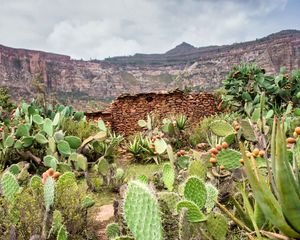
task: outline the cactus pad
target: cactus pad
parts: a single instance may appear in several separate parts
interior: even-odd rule
[[[174,190],[173,189],[173,185],[175,180],[175,172],[172,166],[168,163],[166,163],[165,165],[164,163],[163,170],[163,177],[162,177],[165,187],[170,191]]]
[[[56,171],[57,166],[57,162],[58,162],[56,158],[55,157],[51,155],[48,155],[44,157],[43,160],[44,165],[51,168],[55,171]]]
[[[108,161],[103,157],[102,156],[99,160],[98,167],[98,171],[101,175],[105,176],[109,173],[109,169],[110,167]]]
[[[35,175],[31,177],[29,187],[30,185],[31,190],[35,192],[39,191],[43,189],[43,186],[41,177],[40,177],[36,175]]]
[[[16,164],[12,164],[9,168],[9,170],[12,174],[17,175],[21,172],[21,171],[20,167]]]
[[[54,210],[53,215],[52,223],[51,228],[48,235],[48,239],[52,234],[58,235],[57,234],[63,224],[63,218],[61,212],[58,210]]]
[[[5,198],[10,202],[14,200],[15,196],[19,190],[20,188],[16,178],[13,174],[9,172],[5,172],[2,177],[1,180],[2,192]]]
[[[52,121],[48,118],[47,117],[44,121],[43,127],[43,131],[46,133],[47,133],[48,136],[52,136],[53,134],[53,128]]]
[[[79,137],[75,136],[67,136],[63,139],[66,141],[67,141],[72,149],[76,149],[80,147],[81,143],[81,139]]]
[[[123,169],[122,168],[118,168],[117,167],[116,172],[114,176],[116,180],[121,181],[124,177],[125,173]]]
[[[51,177],[47,177],[44,187],[44,199],[46,210],[47,211],[49,211],[51,206],[53,205],[54,201],[55,186],[55,182],[53,178]]]
[[[227,136],[227,135],[235,133],[235,131],[231,125],[225,121],[221,120],[217,120],[217,121],[212,122],[209,127],[214,134],[218,136],[223,137]]]
[[[207,164],[199,160],[193,160],[195,161],[191,161],[189,165],[188,172],[189,176],[195,176],[201,178],[199,179],[204,179],[206,178],[207,170]]]
[[[59,153],[63,155],[64,156],[69,156],[71,154],[71,150],[70,146],[68,142],[64,140],[62,140],[58,142],[57,146]]]
[[[216,199],[217,201],[218,195],[219,193],[217,188],[215,188],[212,184],[208,183],[205,185],[207,193],[207,197],[205,205],[206,210],[209,214],[213,208],[215,204]]]
[[[124,203],[124,217],[129,228],[136,240],[163,240],[162,231],[162,226],[160,213],[158,201],[148,187],[148,186],[141,182],[137,181],[131,181],[128,186],[125,196]]]
[[[206,218],[204,214],[203,214],[199,208],[194,202],[186,200],[185,200],[178,202],[176,209],[177,209],[177,213],[180,213],[183,208],[184,208],[188,209],[187,216],[188,221],[193,222],[201,222],[206,220]]]
[[[205,205],[207,196],[206,188],[204,182],[200,179],[196,177],[189,177],[186,182],[184,188],[184,196],[186,199],[191,201],[195,203],[199,208],[200,209]]]
[[[228,222],[226,218],[226,217],[219,213],[210,213],[207,219],[207,227],[208,231],[212,237],[216,240],[225,240],[228,229]]]
[[[241,153],[232,149],[226,149],[221,151],[220,151],[217,156],[217,163],[218,165],[222,165],[227,169],[229,170],[236,169],[242,166],[239,160],[243,157],[242,156]]]
[[[249,120],[242,120],[240,124],[241,124],[241,132],[246,140],[251,141],[256,141],[256,137],[254,131],[251,126],[249,122]]]
[[[156,139],[154,143],[155,147],[155,151],[159,154],[163,154],[167,149],[167,144],[164,139]]]
[[[37,133],[35,136],[35,140],[40,144],[47,144],[48,142],[47,138],[42,134],[41,133]]]
[[[95,202],[91,197],[87,196],[83,199],[83,200],[82,204],[81,204],[83,208],[87,209],[92,207],[93,205],[94,207]]]
[[[59,230],[57,236],[57,240],[67,240],[68,238],[68,234],[67,230],[66,230],[64,225],[62,225]]]
[[[159,199],[164,202],[165,202],[170,211],[175,212],[177,204],[180,200],[180,196],[176,193],[172,192],[158,192],[157,194]]]
[[[118,224],[116,223],[111,223],[107,225],[106,228],[106,236],[107,236],[109,240],[112,240],[119,236],[120,236],[120,228]]]

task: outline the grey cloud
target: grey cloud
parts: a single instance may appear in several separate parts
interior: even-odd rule
[[[260,28],[265,19],[275,11],[285,11],[287,0],[183,0],[85,0],[14,0],[0,0],[0,43],[10,46],[37,49],[67,54],[75,58],[96,58],[101,59],[109,56],[133,54],[137,52],[153,53],[166,51],[183,41],[199,46],[230,43],[253,39],[263,34],[267,35],[275,30],[277,22],[265,24],[263,30]]]

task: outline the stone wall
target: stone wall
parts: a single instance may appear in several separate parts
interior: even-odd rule
[[[139,119],[146,119],[148,113],[154,113],[161,118],[165,117],[169,114],[179,114],[181,113],[188,117],[189,121],[192,125],[197,124],[205,116],[214,115],[217,111],[217,103],[212,94],[210,93],[197,93],[187,94],[176,89],[175,91],[167,93],[152,93],[132,95],[124,95],[117,98],[112,104],[110,109],[111,113],[111,126],[114,131],[127,135],[131,134],[141,129],[137,123]]]

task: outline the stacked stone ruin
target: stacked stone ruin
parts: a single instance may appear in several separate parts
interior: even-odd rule
[[[120,134],[129,135],[142,129],[136,123],[141,119],[146,119],[148,114],[154,114],[158,118],[164,118],[169,115],[176,115],[183,114],[188,117],[189,123],[193,125],[198,124],[203,117],[212,115],[218,112],[217,102],[212,93],[186,93],[182,91],[176,90],[172,92],[158,93],[144,93],[133,95],[121,95],[114,101],[112,103],[109,110],[110,116],[107,111],[104,113],[95,113],[88,115],[95,119],[96,118],[101,117],[110,123],[113,130]]]

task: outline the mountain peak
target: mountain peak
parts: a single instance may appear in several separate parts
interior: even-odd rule
[[[184,53],[191,53],[197,51],[197,48],[190,44],[185,42],[182,42],[182,43],[178,45],[174,48],[166,52],[166,55],[176,55]]]

